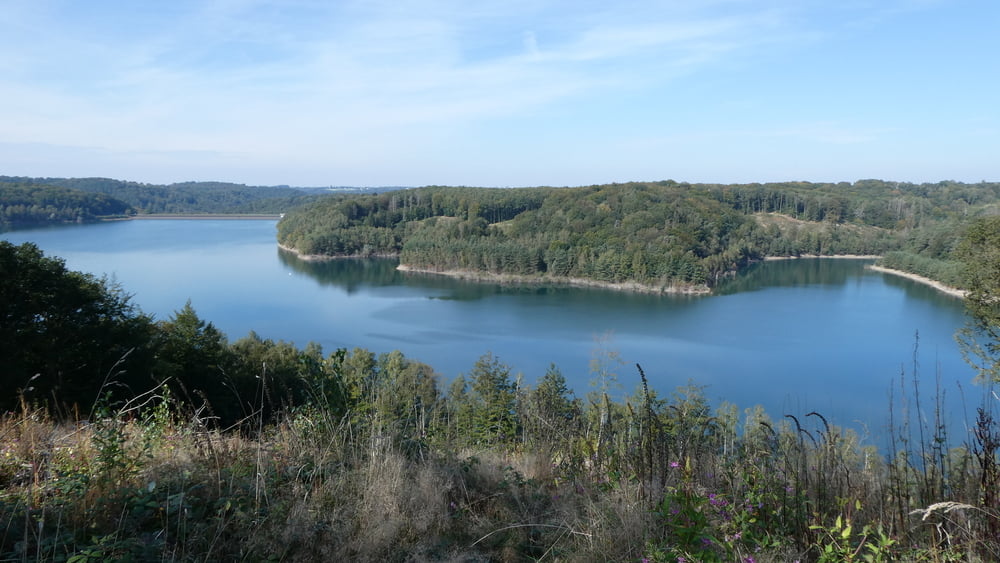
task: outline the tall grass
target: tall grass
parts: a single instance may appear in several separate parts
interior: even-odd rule
[[[818,412],[782,414],[776,421],[759,408],[710,407],[699,387],[686,386],[663,398],[651,391],[642,368],[637,368],[638,393],[619,402],[604,400],[548,418],[530,399],[533,389],[519,389],[518,417],[542,422],[525,425],[505,443],[481,447],[463,439],[444,412],[448,398],[420,413],[419,424],[392,420],[380,409],[326,410],[320,402],[288,411],[275,423],[263,424],[259,411],[234,430],[216,429],[204,410],[193,410],[160,389],[126,405],[99,404],[87,422],[62,422],[28,403],[0,420],[0,559],[18,561],[158,560],[163,561],[524,561],[1000,561],[1000,436],[989,405],[980,406],[967,434],[945,428],[943,390],[931,401],[919,394],[917,362],[908,377],[904,374],[890,406],[889,445],[881,451]]]

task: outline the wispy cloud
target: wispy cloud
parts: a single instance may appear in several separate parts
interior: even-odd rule
[[[836,27],[849,25],[865,16],[892,18],[873,2],[833,6],[790,1],[710,0],[698,3],[551,1],[376,0],[333,2],[318,0],[184,0],[116,6],[58,1],[13,0],[5,5],[5,16],[13,23],[0,39],[0,142],[99,147],[111,154],[162,163],[164,153],[180,165],[187,149],[233,163],[241,160],[337,170],[393,162],[425,162],[432,151],[471,155],[469,136],[503,136],[503,122],[564,113],[569,124],[625,110],[614,101],[627,95],[654,104],[634,111],[669,116],[673,91],[692,84],[706,88],[703,76],[721,77],[720,70],[760,68],[765,74],[751,87],[730,88],[728,107],[738,107],[773,75],[757,58],[785,62],[802,48],[834,43]],[[820,115],[801,115],[772,124],[769,135],[825,143],[853,144],[879,141],[878,127],[857,130]],[[927,0],[892,0],[886,10],[922,10]],[[574,126],[545,134],[570,145],[580,142]],[[726,128],[733,138],[747,138],[760,124],[736,123]],[[630,131],[594,132],[594,137],[618,138]],[[700,135],[691,125],[679,135]],[[523,149],[507,144],[513,155]]]

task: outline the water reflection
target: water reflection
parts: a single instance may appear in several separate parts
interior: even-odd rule
[[[296,272],[315,279],[320,285],[340,287],[346,290],[349,295],[365,287],[382,287],[398,285],[404,283],[404,276],[396,268],[398,261],[386,259],[357,259],[351,258],[309,261],[301,259],[292,252],[279,248],[277,252],[281,264]]]
[[[768,287],[797,287],[817,285],[828,286],[846,285],[849,281],[865,273],[865,266],[874,263],[874,259],[801,258],[803,259],[777,260],[755,263],[736,276],[730,278],[716,289],[716,294],[724,295],[757,290]]]
[[[558,298],[566,305],[604,303],[609,307],[643,307],[696,300],[698,296],[672,295],[655,295],[541,282],[537,284],[503,284],[465,280],[449,276],[417,272],[403,272],[397,269],[398,259],[380,258],[347,258],[327,260],[303,260],[293,253],[279,248],[278,257],[283,265],[317,281],[320,285],[338,287],[351,294],[366,288],[383,288],[403,286],[428,290],[431,298],[458,301],[474,301],[498,296],[531,298],[536,297]]]

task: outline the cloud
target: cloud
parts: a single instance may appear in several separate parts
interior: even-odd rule
[[[803,111],[792,120],[766,127],[743,120],[724,126],[699,122],[697,88],[714,93],[717,83],[699,82],[704,76],[718,77],[734,68],[770,71],[758,58],[775,60],[804,47],[831,42],[837,25],[826,26],[816,15],[834,14],[842,23],[870,9],[786,1],[708,0],[698,3],[506,1],[466,3],[455,0],[407,1],[229,0],[138,3],[126,10],[117,5],[14,1],[7,13],[14,22],[11,32],[0,37],[0,142],[80,147],[78,156],[120,165],[129,159],[158,166],[210,170],[213,159],[229,172],[243,162],[248,169],[353,171],[422,170],[466,160],[470,167],[518,161],[523,168],[544,169],[536,154],[544,143],[525,138],[540,120],[555,128],[537,132],[549,144],[566,149],[642,145],[649,134],[617,123],[617,114],[631,111],[625,99],[645,102],[630,118],[631,127],[679,125],[678,139],[712,135],[741,139],[796,139],[810,143],[853,145],[880,141],[880,127],[855,128]],[[760,107],[771,102],[758,92],[768,76],[752,76],[758,82],[726,91],[728,107]],[[476,145],[507,154],[488,157],[476,154]],[[679,105],[676,91],[690,89],[687,108]],[[744,119],[739,110],[729,110],[727,118]]]

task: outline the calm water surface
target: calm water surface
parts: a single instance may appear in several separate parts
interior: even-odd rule
[[[631,393],[639,382],[634,363],[641,364],[654,387],[664,394],[690,382],[703,386],[712,402],[729,401],[742,408],[762,404],[773,418],[817,410],[838,424],[878,435],[885,424],[890,387],[899,388],[900,374],[912,375],[918,333],[917,372],[928,395],[938,375],[947,390],[952,417],[974,411],[980,391],[971,384],[973,373],[962,359],[952,335],[964,322],[961,302],[919,284],[864,269],[865,260],[801,260],[761,263],[711,297],[665,297],[563,287],[509,287],[461,282],[444,277],[398,273],[391,261],[344,260],[314,263],[301,261],[276,249],[274,220],[138,220],[13,232],[0,235],[14,243],[33,241],[48,254],[63,257],[70,268],[114,277],[144,310],[164,320],[190,299],[198,314],[236,339],[253,330],[264,337],[304,344],[315,340],[328,352],[339,347],[363,347],[379,353],[397,349],[434,367],[446,379],[469,370],[480,355],[491,351],[531,383],[554,362],[580,396],[590,390],[590,361],[599,348],[616,351],[625,363],[617,368],[622,393]]]

